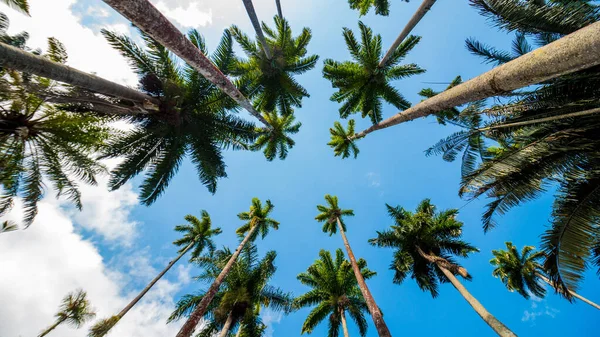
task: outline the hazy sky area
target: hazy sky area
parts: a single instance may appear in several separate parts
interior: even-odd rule
[[[552,191],[498,219],[500,226],[484,235],[480,219],[487,199],[470,202],[459,198],[460,163],[446,163],[439,157],[425,157],[424,150],[456,129],[438,125],[434,118],[421,119],[377,132],[358,142],[361,152],[358,159],[339,159],[328,146],[329,129],[338,118],[338,104],[328,100],[334,90],[322,74],[323,60],[329,58],[342,61],[350,58],[342,36],[342,26],[357,31],[359,19],[383,37],[383,49],[387,49],[421,2],[392,0],[390,17],[370,15],[360,18],[357,11],[350,10],[346,0],[281,0],[284,14],[297,36],[303,27],[309,27],[314,35],[307,52],[321,56],[315,69],[296,78],[312,94],[295,113],[303,128],[294,137],[296,144],[285,161],[267,162],[261,152],[225,152],[228,178],[221,180],[214,196],[199,182],[194,166],[186,161],[164,195],[150,207],[140,206],[136,199],[141,176],[114,192],[107,192],[105,176],[98,186],[82,186],[84,211],[79,212],[49,191],[40,204],[37,219],[27,230],[0,234],[0,337],[32,337],[50,323],[63,295],[77,288],[85,289],[100,318],[117,312],[176,255],[174,225],[184,223],[183,216],[207,210],[224,232],[215,239],[218,246],[237,247],[235,229],[243,223],[235,215],[248,210],[252,197],[271,200],[275,206],[272,217],[281,222],[280,229],[257,241],[261,257],[267,250],[277,250],[277,270],[272,283],[297,295],[309,290],[295,279],[318,257],[319,250],[343,248],[341,237],[324,234],[314,218],[325,194],[338,195],[341,207],[354,209],[356,216],[347,220],[348,237],[356,255],[366,259],[370,268],[379,274],[367,282],[394,336],[496,336],[480,318],[449,283],[441,286],[438,299],[422,292],[410,278],[401,285],[392,284],[391,251],[370,246],[366,241],[393,223],[385,208],[385,203],[413,210],[422,199],[429,198],[441,209],[460,208],[459,219],[465,223],[464,238],[481,250],[462,262],[474,279],[463,284],[488,310],[520,336],[598,336],[598,312],[587,305],[565,301],[548,288],[547,298],[526,300],[516,293],[509,293],[501,282],[492,277],[491,250],[503,248],[507,240],[519,247],[537,244],[549,221]],[[29,47],[45,49],[47,37],[55,37],[64,43],[69,54],[68,65],[134,87],[137,79],[125,60],[110,47],[99,32],[103,27],[138,37],[127,21],[99,0],[30,0],[31,19],[0,4],[0,11],[10,16],[10,33],[26,30],[31,35]],[[403,62],[417,64],[428,72],[393,83],[413,105],[422,100],[416,93],[429,86],[440,92],[458,74],[466,80],[492,68],[465,50],[465,38],[473,37],[501,49],[509,49],[512,37],[495,29],[464,0],[439,0],[412,33],[424,37]],[[109,334],[116,337],[174,337],[181,323],[164,324],[181,295],[209,287],[192,279],[200,271],[182,259]],[[196,27],[206,39],[209,50],[214,50],[225,28],[235,24],[251,36],[255,34],[240,0],[151,0],[182,32]],[[304,309],[287,316],[263,310],[263,319],[269,326],[268,337],[297,337],[309,309]],[[578,292],[592,300],[600,301],[600,291],[594,271],[589,271]],[[272,25],[276,9],[274,0],[253,0],[259,18]],[[51,335],[65,337],[86,337],[87,328],[75,330],[65,326],[57,328]],[[312,337],[326,336],[326,322],[313,331]],[[371,124],[356,114],[358,131]],[[392,106],[384,105],[384,118],[397,112]],[[349,321],[350,336],[359,336],[356,326]],[[370,319],[368,337],[378,336]],[[19,219],[18,211],[8,217]]]

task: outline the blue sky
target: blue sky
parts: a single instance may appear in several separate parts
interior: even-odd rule
[[[126,245],[99,235],[97,228],[81,225],[88,220],[74,218],[75,233],[98,250],[108,269],[114,269],[123,275],[136,275],[125,261],[127,256],[147,255],[150,268],[161,269],[177,250],[170,244],[177,236],[172,229],[187,214],[198,214],[202,208],[209,212],[215,225],[221,226],[225,232],[216,239],[217,245],[237,246],[235,231],[241,224],[235,214],[247,210],[253,197],[271,200],[275,206],[273,217],[282,223],[279,229],[257,244],[262,255],[268,250],[277,250],[277,272],[272,282],[295,295],[308,291],[294,278],[315,260],[320,249],[334,250],[343,247],[340,236],[331,237],[321,232],[321,225],[315,221],[316,205],[323,203],[324,194],[338,195],[342,207],[354,209],[356,216],[347,220],[348,237],[357,257],[363,257],[378,275],[369,281],[369,286],[393,334],[397,336],[419,334],[427,336],[495,336],[493,332],[477,315],[450,284],[441,285],[439,297],[435,299],[419,290],[410,278],[401,285],[391,284],[392,273],[388,268],[393,251],[371,247],[366,240],[393,223],[385,211],[385,202],[412,210],[423,198],[430,198],[439,209],[460,208],[459,219],[465,223],[464,238],[482,251],[461,262],[473,276],[473,281],[464,283],[468,290],[494,315],[520,336],[592,336],[597,329],[595,309],[581,303],[569,303],[550,291],[544,300],[528,300],[506,290],[499,280],[492,278],[491,249],[504,248],[504,241],[513,241],[518,247],[538,244],[540,235],[547,227],[552,198],[550,193],[513,211],[499,219],[500,226],[487,234],[482,232],[480,219],[486,200],[478,200],[468,203],[457,196],[460,173],[459,163],[446,163],[439,157],[425,157],[424,150],[453,131],[452,127],[439,126],[433,118],[421,119],[374,133],[358,143],[361,152],[357,160],[336,158],[326,144],[329,140],[329,129],[338,118],[338,104],[328,100],[334,90],[321,73],[323,59],[348,60],[349,56],[342,37],[342,26],[357,30],[358,13],[349,9],[346,0],[309,0],[300,5],[298,1],[282,0],[283,11],[297,35],[303,26],[311,28],[313,37],[308,53],[321,55],[317,68],[297,78],[311,95],[296,112],[297,119],[303,123],[300,133],[295,136],[296,144],[285,161],[267,162],[261,153],[226,152],[228,178],[220,181],[217,193],[212,196],[198,181],[193,167],[188,161],[184,164],[164,195],[151,207],[127,206],[127,221],[135,224],[135,237]],[[490,26],[465,0],[440,0],[413,32],[424,38],[403,63],[416,63],[428,72],[393,84],[414,104],[420,101],[419,91],[426,87],[442,90],[448,82],[458,75],[467,80],[491,68],[465,50],[465,38],[474,37],[499,48],[510,49],[511,37]],[[214,48],[224,28],[234,23],[251,34],[251,27],[240,1],[191,1],[197,9],[211,13],[211,20],[197,27],[206,38],[209,48]],[[417,0],[406,3],[394,0],[389,18],[371,14],[359,19],[382,35],[384,48],[388,47],[419,5]],[[78,0],[69,8],[81,24],[95,32],[108,25],[122,25],[126,22],[98,0]],[[273,336],[299,336],[303,321],[309,311],[305,309],[280,319],[271,317]],[[593,300],[600,300],[596,274],[590,271],[579,293]],[[270,23],[275,12],[274,0],[255,0],[259,18]],[[150,278],[144,277],[129,277],[120,290],[124,294],[142,287]],[[207,286],[193,282],[187,282],[170,293],[176,298]],[[182,0],[163,3],[168,8],[187,7],[189,2]],[[327,326],[325,322],[313,332],[312,336],[325,336]],[[397,112],[392,106],[385,106],[384,118]],[[358,130],[370,124],[356,115]],[[167,274],[167,280],[177,283],[178,271]],[[350,323],[350,336],[358,336],[358,330]],[[378,336],[371,323],[367,336]],[[139,177],[133,184],[133,194],[140,181]],[[190,269],[189,275],[199,274],[197,269]],[[110,67],[99,62],[97,67]]]

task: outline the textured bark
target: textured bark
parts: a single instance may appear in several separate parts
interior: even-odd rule
[[[259,227],[255,225],[242,241],[221,272],[212,284],[196,308],[181,328],[176,337],[189,337],[193,334],[194,330],[206,312],[208,306],[212,301],[223,281],[229,272],[244,247]]]
[[[448,262],[446,259],[437,256],[433,254],[429,254],[424,252],[419,246],[416,246],[416,249],[421,256],[431,263],[441,266],[449,270],[454,274],[458,274],[465,278],[469,278],[470,276],[465,268],[456,264]]]
[[[233,321],[233,317],[232,312],[230,312],[219,335],[219,337],[226,337],[228,334],[231,327]]]
[[[240,324],[237,331],[236,336],[236,337],[240,337],[241,336],[242,328],[241,324]]]
[[[600,64],[600,22],[590,25],[543,47],[537,49],[512,61],[495,68],[479,76],[443,92],[420,103],[396,115],[370,127],[351,137],[351,139],[361,138],[374,131],[382,129],[419,118],[428,116],[442,110],[511,91],[523,87],[594,66]]]
[[[344,309],[340,309],[340,314],[344,337],[349,337],[349,333],[348,331],[346,318]]]
[[[419,22],[426,14],[431,8],[435,4],[436,0],[424,0],[420,6],[403,29],[378,65],[380,68],[385,66],[385,65],[393,55],[395,51],[402,42],[410,33]]]
[[[264,35],[260,25],[260,21],[259,21],[253,5],[252,0],[243,0],[243,3],[250,19],[254,29],[261,44],[264,52],[267,58],[270,59],[272,58],[272,54],[270,48],[267,43]]]
[[[0,42],[0,65],[4,67],[65,83],[92,91],[97,93],[129,100],[146,106],[147,109],[156,110],[160,103],[158,99],[154,98],[136,90],[127,87],[81,71],[22,50]]]
[[[56,322],[41,333],[38,337],[43,337],[45,336],[66,320],[66,318],[62,318],[56,321]]]
[[[276,0],[276,4],[278,13],[278,15],[282,20],[283,18],[281,6],[280,0]]]
[[[391,334],[373,297],[361,273],[352,250],[347,239],[339,218],[336,218],[337,224],[341,235],[357,281],[362,294],[366,302],[376,328],[380,337],[391,337]]]
[[[600,305],[597,304],[578,294],[574,292],[569,290],[569,294],[574,297],[575,297],[584,302],[595,308],[600,310]],[[536,273],[536,275],[559,292],[563,293],[562,292],[562,291],[555,287],[553,283],[547,278],[543,275],[539,273]]]
[[[543,118],[526,121],[510,123],[503,124],[481,128],[474,130],[475,132],[479,132],[496,129],[534,124],[558,120],[575,117],[579,117],[597,113],[600,113],[600,107],[592,109],[559,115]]]
[[[269,129],[273,129],[257,110],[255,110],[252,104],[224,74],[204,55],[164,16],[147,0],[102,0],[107,4],[113,8],[138,27],[187,63],[191,66],[255,117]]]

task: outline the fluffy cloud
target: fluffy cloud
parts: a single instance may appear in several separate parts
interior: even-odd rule
[[[181,6],[170,6],[163,1],[155,3],[156,8],[162,12],[165,16],[184,27],[189,27],[206,26],[212,23],[212,9],[202,9],[198,3],[188,3],[185,7]]]
[[[531,298],[531,306],[529,310],[525,310],[521,319],[522,322],[530,322],[534,325],[537,318],[541,316],[547,316],[553,319],[560,311],[552,307],[547,304],[546,300],[533,296]]]

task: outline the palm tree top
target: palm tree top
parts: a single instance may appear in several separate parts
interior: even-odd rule
[[[28,0],[2,0],[3,3],[12,8],[29,16],[30,16],[29,9],[29,5]]]
[[[355,138],[353,138],[355,134],[355,122],[353,118],[348,121],[348,127],[346,131],[339,121],[334,122],[334,127],[330,129],[331,140],[327,145],[333,148],[335,156],[340,156],[344,159],[350,157],[352,154],[355,159],[359,155],[359,150],[356,144]]]
[[[263,152],[267,161],[272,161],[278,156],[280,160],[284,160],[287,156],[290,149],[294,147],[295,141],[289,136],[298,133],[302,124],[299,122],[295,122],[295,117],[293,114],[285,115],[280,115],[275,111],[263,113],[264,119],[268,121],[272,128],[271,129],[263,128],[257,128],[256,132],[258,136],[254,144],[250,145],[251,150],[257,151],[264,148]]]
[[[259,233],[263,239],[272,227],[276,231],[279,227],[279,222],[269,217],[269,214],[274,210],[274,206],[268,198],[263,206],[259,198],[253,198],[250,208],[248,212],[242,212],[238,214],[238,218],[247,222],[236,230],[237,235],[243,235],[251,231],[253,228],[258,227],[252,239],[253,241]]]
[[[343,220],[343,216],[354,216],[353,210],[347,209],[341,209],[338,204],[338,197],[327,194],[325,198],[327,205],[317,205],[317,208],[320,213],[314,218],[320,222],[324,222],[323,228],[323,232],[328,233],[330,236],[337,233],[337,220],[339,219],[343,230],[346,231],[346,226]]]
[[[91,319],[96,315],[87,297],[87,293],[81,289],[79,289],[66,295],[63,299],[60,305],[59,312],[55,315],[58,320],[64,320],[68,324],[76,328],[78,328]]]
[[[390,0],[348,0],[351,9],[355,9],[359,11],[360,16],[366,15],[370,10],[373,7],[375,11],[375,14],[385,16],[389,15]],[[408,0],[404,0],[402,1],[409,2]]]
[[[545,255],[543,251],[535,251],[535,246],[524,246],[520,251],[510,242],[505,242],[506,250],[492,250],[494,257],[489,263],[495,267],[492,273],[493,276],[498,278],[504,283],[508,290],[517,292],[527,299],[529,299],[531,294],[539,298],[543,298],[546,294],[546,290],[539,280],[539,275],[543,274],[543,268],[540,262],[544,259]]]
[[[180,247],[179,253],[183,252],[189,244],[195,243],[194,247],[191,254],[190,260],[198,258],[201,254],[204,248],[208,248],[210,254],[215,251],[215,245],[213,239],[211,238],[222,233],[221,227],[212,228],[212,221],[208,212],[202,209],[200,219],[193,215],[186,215],[185,220],[189,223],[184,225],[177,225],[174,230],[184,234],[184,236],[174,241],[173,244]]]

